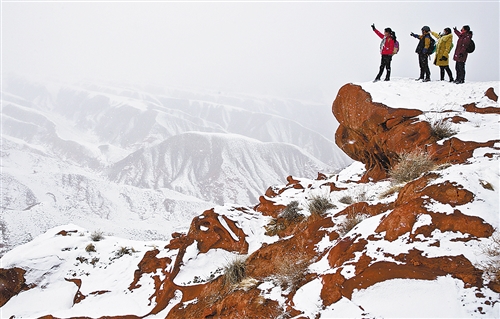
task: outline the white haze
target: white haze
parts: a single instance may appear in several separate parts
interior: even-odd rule
[[[3,2],[2,6],[2,81],[12,74],[68,81],[86,79],[201,88],[273,95],[319,101],[328,104],[332,102],[339,87],[348,82],[372,80],[379,69],[379,40],[369,27],[373,22],[381,30],[389,26],[396,31],[402,51],[393,59],[393,77],[417,77],[419,72],[417,56],[414,52],[417,41],[409,36],[409,32],[419,32],[422,25],[429,25],[433,30],[440,31],[447,27],[471,25],[477,50],[468,58],[466,81],[492,81],[499,79],[499,1],[380,2],[376,1],[324,2],[132,2]],[[432,79],[438,80],[438,68],[431,65]]]

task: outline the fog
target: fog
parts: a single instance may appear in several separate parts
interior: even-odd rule
[[[107,2],[2,2],[2,81],[13,75],[21,75],[34,78],[69,81],[88,80],[199,88],[289,97],[331,103],[340,87],[347,82],[372,81],[376,75],[380,61],[379,39],[369,27],[373,22],[381,32],[386,27],[391,27],[397,33],[401,52],[393,58],[392,77],[418,77],[419,73],[417,56],[414,51],[418,41],[409,36],[410,32],[419,33],[422,26],[426,25],[439,32],[448,27],[470,25],[476,45],[476,51],[470,55],[466,65],[466,81],[499,81],[499,1],[443,2],[380,2],[374,1],[354,2]],[[431,64],[432,80],[439,80],[439,68]],[[454,73],[455,62],[449,63]]]

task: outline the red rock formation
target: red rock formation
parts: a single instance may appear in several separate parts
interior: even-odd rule
[[[432,221],[431,225],[421,226],[414,233],[410,234],[413,239],[418,233],[428,237],[436,228],[443,232],[448,231],[458,231],[464,234],[469,234],[475,237],[487,237],[491,236],[494,230],[492,226],[484,222],[481,218],[462,214],[459,210],[455,210],[453,214],[447,214],[428,211],[427,207],[431,199],[444,204],[448,204],[453,207],[466,204],[472,201],[474,197],[472,193],[464,188],[460,185],[455,185],[446,181],[442,183],[431,185],[427,184],[438,176],[435,174],[428,174],[406,185],[401,189],[397,199],[394,204],[395,206],[394,210],[383,219],[375,231],[379,233],[385,232],[385,239],[391,241],[395,240],[403,234],[411,232],[418,216],[425,214],[431,216]]]
[[[154,273],[159,269],[161,269],[166,278],[162,280],[156,275],[152,277],[155,283],[155,292],[150,298],[151,302],[154,298],[156,305],[149,314],[156,314],[166,308],[177,290],[182,291],[184,298],[191,295],[194,298],[201,293],[201,285],[185,287],[176,285],[173,281],[179,272],[187,248],[196,242],[199,253],[205,253],[212,249],[218,248],[239,253],[244,255],[248,250],[248,245],[245,234],[234,222],[225,216],[221,216],[212,209],[206,211],[201,215],[193,219],[188,234],[181,234],[177,233],[165,248],[172,250],[177,249],[178,253],[173,265],[171,258],[157,258],[159,251],[157,249],[147,252],[139,264],[137,269],[134,274],[134,279],[129,288],[131,290],[138,288],[139,279],[145,274]]]
[[[330,192],[345,190],[348,188],[337,187],[334,182],[328,182],[322,185],[329,186],[330,190]]]
[[[387,170],[397,162],[397,154],[411,151],[419,147],[436,141],[431,132],[430,123],[415,120],[422,112],[418,110],[406,109],[394,109],[380,103],[374,103],[370,94],[357,85],[347,84],[341,88],[332,106],[332,110],[340,125],[335,136],[336,144],[350,157],[365,164],[367,171],[361,181],[373,180],[377,181],[387,177]]]
[[[81,279],[69,279],[65,278],[66,281],[75,283],[75,284],[78,288],[77,292],[75,294],[73,301],[73,305],[78,303],[85,299],[87,297],[80,292],[82,282]]]
[[[497,102],[498,100],[498,95],[495,93],[493,88],[491,87],[485,92],[485,96],[489,98],[491,100]]]
[[[421,148],[426,150],[426,151],[437,164],[457,164],[464,163],[470,158],[471,158],[475,149],[483,147],[493,147],[497,140],[487,142],[483,143],[473,142],[464,142],[456,138],[452,137],[441,144],[435,143],[429,145]]]
[[[271,216],[276,218],[286,207],[285,205],[275,205],[275,202],[272,201],[262,196],[259,197],[259,202],[260,202],[254,209],[258,212],[259,212],[266,216]]]
[[[336,144],[350,157],[365,164],[367,171],[360,182],[365,182],[370,180],[377,181],[388,177],[387,171],[398,161],[398,154],[412,151],[417,149],[424,150],[438,163],[463,163],[472,156],[474,150],[480,147],[492,147],[496,140],[485,143],[465,142],[453,137],[442,144],[437,143],[436,137],[432,133],[431,125],[424,121],[417,121],[416,117],[423,113],[419,110],[403,109],[394,109],[380,103],[373,102],[370,94],[357,85],[347,84],[341,88],[332,106],[332,110],[340,125],[336,133]],[[474,104],[465,107],[469,112],[488,113],[500,113],[500,109],[495,107],[478,109]]]
[[[206,211],[201,215],[193,219],[188,235],[188,237],[196,241],[198,250],[202,253],[206,253],[209,250],[219,248],[244,254],[248,251],[248,244],[245,239],[246,236],[242,230],[236,226],[234,222],[226,217],[216,214],[213,209]],[[221,222],[221,218],[230,229],[228,230]],[[233,234],[237,236],[237,240],[233,238]]]
[[[140,287],[138,283],[140,279],[143,274],[154,273],[159,269],[164,270],[173,262],[169,257],[159,258],[155,257],[161,252],[157,249],[146,252],[142,259],[138,265],[138,269],[134,273],[134,278],[133,282],[129,285],[129,291]],[[155,277],[159,279],[158,275]]]
[[[28,288],[25,283],[25,277],[24,279],[25,270],[16,267],[14,268],[5,269],[0,267],[0,307],[1,307],[14,296],[23,290],[25,290]]]
[[[300,181],[295,179],[291,176],[288,176],[287,179],[288,183],[287,186],[292,186],[293,188],[300,189],[304,189],[304,188],[300,183]]]

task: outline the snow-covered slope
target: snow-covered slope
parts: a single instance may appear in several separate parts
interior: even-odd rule
[[[257,203],[258,198],[269,185],[270,180],[278,181],[289,175],[303,175],[311,178],[317,176],[317,172],[328,170],[329,166],[316,160],[293,145],[280,143],[263,143],[256,140],[233,134],[202,133],[192,132],[174,136],[155,146],[135,152],[109,169],[110,180],[120,183],[151,189],[166,188],[222,205],[226,203],[240,203],[244,204]]]
[[[181,227],[199,211],[217,204],[232,203],[255,204],[258,196],[270,185],[282,182],[290,172],[303,176],[315,176],[319,170],[334,171],[351,162],[322,131],[332,136],[336,121],[331,120],[329,125],[318,126],[318,131],[311,129],[315,113],[329,113],[328,106],[259,97],[247,97],[160,88],[131,88],[119,85],[36,83],[8,77],[3,84],[1,118],[2,213],[0,222],[3,226],[4,242],[0,244],[0,255],[8,249],[26,241],[59,224],[75,222],[91,229],[107,227],[109,232],[132,239],[169,238],[171,232]],[[210,150],[210,155],[204,159],[192,143],[201,143]],[[210,163],[209,171],[198,170]],[[164,221],[169,227],[159,226]],[[158,158],[171,160],[158,162]]]
[[[355,162],[341,171],[318,180],[294,175],[287,185],[276,185],[267,192],[257,207],[218,206],[193,219],[188,233],[174,235],[172,241],[134,241],[108,236],[99,241],[92,241],[92,231],[73,224],[59,226],[12,250],[0,259],[2,269],[24,269],[25,287],[1,308],[3,317],[29,318],[50,315],[61,318],[87,316],[92,318],[127,315],[145,318],[199,318],[214,316],[238,318],[244,315],[255,318],[271,315],[276,318],[409,318],[498,318],[500,314],[500,285],[482,268],[491,258],[486,252],[488,248],[500,249],[498,239],[500,172],[500,119],[498,103],[483,96],[490,86],[499,93],[499,82],[456,85],[442,82],[420,83],[406,79],[397,79],[389,83],[359,83],[375,101],[394,107],[417,108],[424,112],[417,120],[426,121],[434,118],[458,120],[448,123],[456,133],[452,138],[465,142],[488,142],[490,146],[477,146],[467,159],[459,163],[448,163],[404,185],[396,185],[388,179],[359,183],[366,170],[364,163]],[[239,256],[245,258],[246,278],[237,284],[225,284],[224,268]],[[278,214],[294,201],[298,204],[301,222],[285,222]],[[328,198],[334,205],[318,216],[312,210],[311,202],[317,197]],[[484,113],[465,111],[462,105],[475,102],[477,108],[494,110]],[[347,230],[346,221],[354,215],[360,217],[358,223]],[[445,145],[450,137],[435,143]]]

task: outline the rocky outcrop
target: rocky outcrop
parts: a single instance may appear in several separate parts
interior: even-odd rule
[[[25,283],[24,275],[26,271],[22,269],[16,267],[14,268],[6,269],[0,268],[0,307],[1,307],[14,296],[23,290],[28,288]]]
[[[492,147],[496,141],[491,141],[487,143],[479,143],[464,141],[454,138],[447,140],[442,144],[437,143],[438,139],[433,133],[431,123],[416,119],[423,111],[411,109],[395,109],[380,103],[373,102],[370,94],[362,89],[360,85],[346,84],[340,90],[332,106],[332,111],[340,124],[335,136],[337,145],[350,157],[365,164],[367,171],[361,182],[378,181],[388,177],[388,170],[398,162],[400,154],[406,153],[416,150],[422,150],[432,155],[434,161],[438,163],[463,163],[472,156],[472,152],[479,147]],[[499,113],[500,109],[496,107],[478,108],[475,103],[463,106],[467,111],[486,114]],[[494,90],[488,90],[487,96],[493,96]]]
[[[337,145],[349,156],[353,159],[364,163],[368,169],[362,181],[372,180],[376,181],[387,177],[387,170],[397,162],[398,154],[411,151],[416,148],[437,141],[432,135],[430,124],[426,122],[417,121],[416,117],[422,114],[422,111],[409,109],[394,109],[380,103],[374,103],[370,94],[357,85],[347,84],[340,89],[332,107],[333,112],[340,125],[335,136]]]

